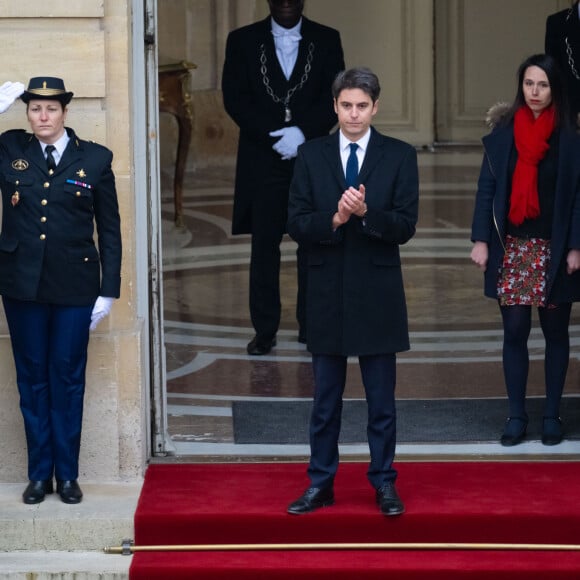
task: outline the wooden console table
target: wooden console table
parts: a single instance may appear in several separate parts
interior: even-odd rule
[[[183,196],[183,181],[187,156],[190,143],[193,125],[193,114],[191,108],[191,96],[187,89],[187,82],[190,76],[190,70],[198,67],[194,64],[187,61],[159,66],[158,72],[159,94],[159,112],[168,112],[175,116],[178,124],[178,140],[174,178],[174,218],[176,226],[183,227],[183,214],[182,210]]]

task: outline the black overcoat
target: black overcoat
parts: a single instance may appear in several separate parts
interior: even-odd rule
[[[483,138],[484,156],[479,177],[472,225],[471,240],[487,242],[489,250],[488,264],[484,276],[484,296],[497,299],[497,282],[505,251],[504,246],[511,181],[509,166],[510,153],[514,146],[513,121],[506,125],[502,125]],[[580,300],[580,271],[568,276],[566,272],[566,257],[569,249],[580,249],[580,137],[572,130],[561,129],[559,140],[559,151],[552,231],[550,266],[547,275],[548,279],[547,300],[555,304]]]
[[[228,36],[222,79],[222,88],[225,110],[240,128],[236,170],[234,206],[232,229],[233,234],[252,233],[252,204],[273,179],[285,178],[289,185],[295,160],[283,160],[271,147],[280,137],[271,137],[269,133],[287,126],[298,126],[307,140],[327,134],[337,121],[331,91],[332,82],[338,72],[344,69],[343,51],[338,31],[303,17],[297,61],[290,79],[286,79],[279,64],[271,31],[271,18],[232,31]],[[286,123],[284,106],[274,101],[265,82],[265,77],[275,97],[283,98],[289,90],[297,87],[289,102],[292,118]],[[286,206],[288,193],[286,189],[281,203]],[[312,57],[306,73],[310,52]]]
[[[579,115],[580,111],[580,24],[577,3],[571,9],[567,9],[548,16],[546,21],[545,52],[555,58],[560,65],[568,90],[568,94],[572,111]],[[568,55],[568,46],[570,51]]]
[[[33,135],[22,130],[7,131],[0,136],[0,186],[2,194],[2,230],[0,234],[0,294],[14,299],[39,301],[63,305],[80,306],[93,304],[99,295],[118,298],[120,293],[121,247],[120,221],[114,174],[111,167],[112,151],[95,143],[79,139],[72,129],[67,128],[70,140],[56,169],[54,175],[50,176],[40,143]],[[98,250],[94,242],[95,223],[98,236]]]
[[[364,219],[353,216],[346,224],[333,231],[332,218],[337,209],[338,201],[346,188],[345,179],[340,157],[338,133],[308,142],[300,146],[290,190],[288,233],[308,251],[307,319],[308,329],[308,350],[316,354],[359,355],[394,353],[409,349],[408,321],[399,247],[414,236],[418,213],[418,176],[416,151],[410,144],[382,135],[373,129],[359,177],[365,187],[368,212]]]

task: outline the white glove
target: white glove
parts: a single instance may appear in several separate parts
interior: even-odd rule
[[[297,156],[297,150],[298,146],[305,142],[305,137],[301,130],[297,126],[287,127],[271,132],[268,134],[273,137],[281,137],[278,141],[273,144],[273,149],[280,154],[283,160],[288,160]]]
[[[8,81],[0,86],[0,113],[4,113],[23,92],[24,92],[25,88],[24,84],[20,82],[12,82]]]
[[[95,329],[101,320],[105,318],[109,313],[111,309],[113,303],[115,299],[108,297],[103,297],[99,296],[96,300],[91,315],[91,320],[90,329],[91,331]]]

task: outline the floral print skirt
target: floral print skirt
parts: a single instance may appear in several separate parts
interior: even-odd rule
[[[541,307],[546,306],[546,292],[547,272],[549,267],[551,254],[550,245],[550,240],[535,238],[520,238],[507,235],[506,240],[506,248],[498,281],[498,298],[501,306],[522,305]]]

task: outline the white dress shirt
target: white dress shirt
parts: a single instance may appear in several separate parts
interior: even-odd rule
[[[348,158],[350,154],[350,144],[353,142],[346,138],[340,130],[339,135],[339,146],[343,170],[346,174],[346,166]],[[368,145],[370,139],[371,131],[370,128],[362,138],[355,142],[359,145],[356,152],[358,160],[359,171],[362,166]]]
[[[70,139],[68,134],[66,130],[65,130],[62,136],[54,143],[55,149],[52,154],[57,166]],[[45,148],[48,144],[43,142],[39,139],[42,149],[44,157],[46,158]]]
[[[272,34],[273,34],[277,57],[281,67],[287,80],[289,79],[296,63],[301,35],[300,33],[302,18],[295,27],[289,29],[281,26],[271,19]]]

